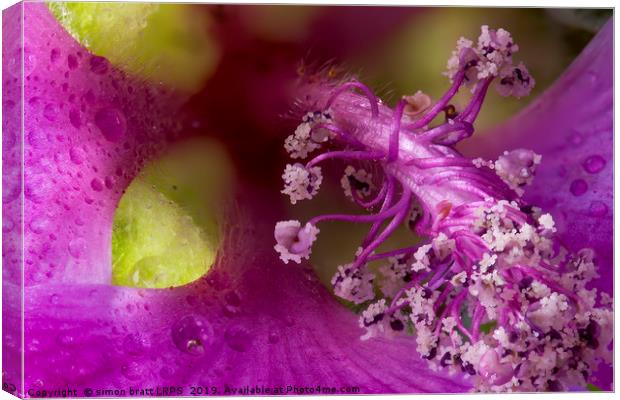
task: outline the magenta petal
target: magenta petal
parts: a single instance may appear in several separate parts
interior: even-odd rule
[[[50,387],[66,385],[82,389],[87,387],[126,388],[133,384],[143,387],[172,385],[179,386],[197,385],[218,386],[268,385],[327,386],[359,386],[362,393],[395,392],[444,392],[465,391],[469,386],[458,377],[451,378],[440,372],[434,373],[415,354],[413,337],[360,341],[362,330],[357,327],[357,316],[339,304],[318,281],[311,269],[283,265],[272,250],[272,227],[278,215],[262,211],[250,218],[251,228],[236,233],[224,258],[204,279],[187,286],[166,290],[149,290],[101,285],[43,285],[26,288],[26,387]],[[253,195],[251,201],[239,204],[247,209],[261,198]]]
[[[46,282],[108,283],[111,278],[111,263],[110,238],[113,213],[123,191],[143,163],[159,152],[173,131],[171,117],[180,100],[133,80],[112,67],[101,70],[101,57],[93,57],[62,28],[43,3],[26,3],[25,8],[25,56],[30,66],[25,70],[24,109],[25,114],[24,145],[25,170],[24,183],[24,200],[25,254],[29,261],[25,266],[25,284],[30,285]]]
[[[601,277],[597,283],[600,288],[611,293],[612,288],[613,256],[613,80],[613,21],[609,21],[568,69],[550,88],[519,115],[490,134],[472,139],[465,147],[469,154],[476,156],[496,157],[504,151],[519,148],[532,149],[543,157],[532,186],[526,188],[524,199],[553,215],[565,244],[575,250],[585,247],[591,247],[596,251]]]

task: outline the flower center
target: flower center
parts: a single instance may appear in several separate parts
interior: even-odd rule
[[[588,248],[573,254],[559,242],[552,216],[522,201],[523,189],[532,182],[540,156],[524,148],[506,152],[495,161],[466,159],[453,146],[474,133],[473,125],[492,82],[501,95],[527,96],[535,83],[523,64],[513,65],[512,55],[519,50],[508,31],[483,28],[476,47],[471,40],[460,38],[447,66],[452,87],[434,104],[421,92],[402,98],[392,110],[379,101],[369,88],[356,81],[334,83],[317,75],[302,85],[300,99],[305,115],[295,133],[286,139],[285,146],[292,158],[303,159],[316,150],[337,146],[303,164],[286,165],[283,191],[294,203],[315,197],[323,180],[320,164],[327,160],[346,160],[346,166],[341,183],[346,197],[372,214],[332,214],[315,216],[304,224],[298,221],[279,222],[275,228],[276,250],[284,262],[308,259],[323,222],[340,221],[371,225],[352,262],[339,266],[331,282],[337,296],[364,307],[359,324],[365,331],[362,340],[381,335],[391,336],[415,332],[418,354],[436,366],[472,376],[476,390],[524,391],[555,390],[586,384],[597,364],[608,359],[612,316],[604,297],[585,287],[596,275],[595,256]],[[428,239],[422,244],[378,252],[378,248],[403,224]],[[471,86],[471,101],[462,110],[449,103],[463,86]],[[441,112],[447,117],[444,124],[429,126]],[[314,141],[313,131],[322,130],[324,141]],[[369,269],[370,262],[383,262],[378,271]]]
[[[220,204],[228,191],[227,184],[231,169],[230,163],[222,149],[217,143],[202,139],[194,139],[187,142],[179,144],[161,158],[148,164],[128,187],[120,201],[114,216],[112,240],[113,283],[117,285],[153,288],[161,288],[185,285],[200,278],[208,271],[215,260],[220,240],[217,215],[221,209]]]

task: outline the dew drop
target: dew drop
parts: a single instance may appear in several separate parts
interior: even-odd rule
[[[52,294],[50,297],[50,303],[54,305],[58,304],[60,300],[60,298],[58,294]]]
[[[72,55],[68,55],[67,60],[67,64],[69,68],[69,69],[73,70],[77,68],[78,67],[78,63],[77,59],[74,55],[70,54]]]
[[[17,173],[19,171],[16,169],[12,169],[12,172],[5,169],[2,178],[2,202],[6,204],[10,203],[15,200],[20,196],[21,192],[21,175]]]
[[[36,148],[42,148],[48,146],[48,136],[46,132],[40,129],[36,129],[28,132],[27,134],[28,142],[30,145]]]
[[[140,364],[134,361],[132,361],[122,365],[121,369],[121,373],[127,378],[131,380],[136,380],[140,379],[143,375],[142,368]]]
[[[45,217],[44,216],[40,216],[32,219],[29,224],[30,231],[36,234],[40,234],[46,231],[48,231],[51,224],[49,220]]]
[[[274,344],[278,343],[279,341],[279,336],[275,333],[273,332],[269,334],[268,339],[269,343]]]
[[[16,144],[17,141],[15,132],[6,130],[3,133],[2,138],[2,142],[3,148],[5,153]]]
[[[67,346],[71,345],[74,341],[74,340],[73,336],[66,334],[61,334],[57,336],[57,343],[62,346]]]
[[[46,177],[40,176],[34,176],[29,179],[26,176],[26,183],[24,189],[24,193],[27,198],[32,201],[36,203],[41,203],[46,200],[47,196],[52,190],[52,185]]]
[[[144,353],[149,350],[151,346],[151,342],[148,336],[144,335],[140,333],[133,333],[126,336],[123,341],[123,348],[125,352],[131,355],[139,355]]]
[[[173,342],[178,349],[184,352],[194,355],[199,355],[203,354],[207,345],[211,342],[213,335],[213,330],[209,323],[201,317],[193,315],[188,315],[179,320],[173,325],[171,334]]]
[[[69,243],[68,248],[69,254],[73,257],[77,259],[81,257],[81,256],[84,252],[86,248],[86,243],[84,239],[80,238],[76,238]]]
[[[71,160],[74,164],[79,165],[83,163],[86,157],[85,151],[78,147],[72,147],[69,152],[70,158]]]
[[[226,314],[231,315],[238,315],[241,311],[241,299],[239,295],[236,291],[229,291],[224,297],[225,303],[224,310]]]
[[[583,136],[578,132],[573,132],[573,133],[569,135],[568,140],[572,145],[578,146],[582,144],[584,140]]]
[[[115,108],[110,107],[101,109],[96,113],[94,118],[95,124],[100,130],[104,137],[109,141],[115,142],[120,140],[124,137],[126,130],[126,121],[122,112]]]
[[[25,76],[29,76],[33,73],[36,68],[37,64],[37,59],[35,55],[33,54],[27,54],[24,56],[23,71]]]
[[[570,192],[575,196],[580,196],[586,193],[588,189],[588,186],[586,182],[582,179],[575,179],[570,185]]]
[[[4,215],[2,219],[2,231],[5,233],[7,233],[13,230],[15,226],[15,225],[12,219],[6,215]]]
[[[36,379],[32,382],[32,386],[38,388],[42,388],[44,386],[44,382],[40,379]]]
[[[90,68],[93,73],[98,74],[104,74],[107,72],[108,68],[108,61],[106,58],[98,56],[92,56],[90,60]]]
[[[69,113],[69,118],[71,125],[78,129],[80,128],[81,124],[80,114],[78,110],[74,109],[72,109]]]
[[[115,181],[114,177],[110,176],[106,176],[105,179],[105,184],[106,188],[111,189],[114,187]]]
[[[57,106],[53,104],[50,103],[45,106],[43,111],[43,115],[47,120],[51,121],[55,121],[58,111]]]
[[[60,55],[60,50],[59,48],[55,48],[50,51],[50,60],[53,64],[54,63],[59,59]]]
[[[247,351],[251,344],[251,338],[249,333],[245,329],[240,326],[234,326],[227,329],[224,336],[225,341],[230,348],[236,351],[243,352]]]
[[[95,191],[99,192],[103,190],[104,186],[104,184],[102,180],[98,178],[93,178],[90,184],[92,189]]]
[[[592,155],[585,160],[582,164],[585,171],[591,174],[595,174],[600,172],[604,168],[606,164],[606,160],[599,155]]]
[[[595,201],[592,201],[589,207],[589,214],[594,217],[603,217],[607,214],[608,210],[608,206],[604,203],[603,202],[598,200],[593,200]]]

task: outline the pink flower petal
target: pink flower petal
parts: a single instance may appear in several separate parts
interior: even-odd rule
[[[430,371],[411,349],[416,347],[412,337],[361,341],[362,330],[357,327],[357,316],[339,304],[317,280],[312,269],[283,265],[272,250],[271,230],[280,213],[256,205],[274,204],[256,193],[238,204],[250,214],[236,221],[234,233],[224,244],[226,249],[218,265],[203,279],[188,286],[166,290],[149,290],[101,285],[42,285],[28,288],[26,294],[26,387],[53,386],[124,388],[138,384],[143,387],[191,385],[217,386],[224,391],[224,385],[239,387],[246,385],[332,387],[359,386],[361,393],[466,391],[468,386],[457,377],[452,378]]]
[[[25,56],[33,66],[26,71],[24,151],[25,173],[24,179],[25,255],[29,261],[25,266],[25,284],[30,285],[46,282],[107,283],[111,280],[110,229],[115,208],[124,190],[142,164],[163,149],[170,133],[174,132],[171,111],[178,109],[180,99],[139,83],[109,65],[102,73],[101,57],[94,57],[64,31],[48,10],[45,4],[30,3],[25,5]]]

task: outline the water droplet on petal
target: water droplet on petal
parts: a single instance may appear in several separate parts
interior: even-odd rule
[[[71,161],[75,164],[79,165],[83,163],[86,157],[85,151],[78,147],[72,147],[69,152]]]
[[[43,116],[50,121],[55,121],[58,111],[56,105],[52,104],[47,104],[44,108],[43,112]]]
[[[239,326],[234,326],[227,329],[224,336],[225,341],[230,348],[236,351],[243,352],[247,351],[251,344],[251,336],[243,327]]]
[[[142,354],[148,350],[151,346],[151,342],[148,336],[144,335],[140,333],[133,333],[126,336],[123,342],[123,348],[128,354],[133,355],[138,355]]]
[[[213,330],[209,323],[201,317],[192,315],[188,315],[179,320],[173,325],[171,334],[173,342],[178,349],[184,352],[194,355],[199,355],[203,354],[207,345],[211,342],[213,335]]]
[[[138,363],[134,361],[126,363],[121,367],[121,373],[127,378],[131,380],[136,380],[140,379],[143,375],[142,366]]]
[[[27,133],[28,143],[32,146],[36,148],[41,148],[48,147],[48,141],[49,141],[48,137],[47,132],[41,129],[35,129]]]
[[[54,63],[59,59],[60,55],[60,50],[59,48],[55,48],[50,51],[50,60],[53,64]]]
[[[106,188],[111,189],[114,187],[115,180],[114,177],[110,176],[106,176],[105,179],[105,184]]]
[[[582,179],[575,179],[570,185],[570,192],[575,196],[580,196],[586,193],[588,189],[588,186],[586,182]]]
[[[594,217],[602,217],[606,215],[608,211],[608,206],[604,203],[602,201],[594,200],[596,201],[592,201],[589,207],[589,214]]]
[[[55,305],[59,303],[60,299],[59,295],[58,294],[54,294],[50,296],[50,303]]]
[[[601,171],[605,167],[606,163],[605,159],[599,155],[594,155],[587,158],[582,164],[585,171],[591,174],[595,174]]]
[[[226,314],[231,316],[239,314],[241,311],[240,307],[241,305],[241,299],[238,293],[234,290],[227,293],[224,297],[225,303],[224,310]]]
[[[46,217],[40,216],[32,219],[29,224],[30,231],[36,234],[39,234],[44,232],[48,230],[51,224],[49,220]]]
[[[33,73],[36,68],[37,64],[37,59],[35,55],[33,54],[25,54],[23,62],[23,71],[25,76],[29,76]]]
[[[12,219],[9,217],[5,215],[2,219],[2,229],[4,233],[6,233],[11,231],[14,229],[15,225]]]
[[[568,138],[569,142],[574,145],[577,146],[581,145],[583,143],[584,139],[582,135],[578,132],[573,132]]]
[[[112,107],[102,109],[97,112],[94,118],[95,124],[100,130],[104,137],[109,141],[115,142],[121,140],[124,136],[126,132],[126,122],[125,117],[121,111]]]
[[[73,70],[77,68],[78,66],[78,62],[77,58],[73,55],[72,54],[67,56],[67,64],[69,68],[69,69]]]
[[[268,339],[269,343],[274,344],[278,343],[279,341],[279,337],[276,333],[272,332],[271,334],[270,332]]]
[[[25,197],[32,201],[36,203],[40,203],[44,202],[49,194],[52,190],[53,186],[45,176],[36,175],[38,176],[26,177],[26,181],[25,185],[24,190]]]
[[[32,386],[38,388],[42,388],[44,386],[44,382],[40,379],[36,379],[32,382]]]
[[[62,346],[68,346],[72,344],[74,340],[74,339],[71,335],[65,334],[61,334],[57,336],[57,343],[61,345]]]
[[[103,57],[97,56],[92,56],[90,60],[90,68],[93,73],[98,74],[104,74],[107,72],[109,63],[107,59]]]
[[[104,184],[101,179],[97,178],[93,178],[90,184],[92,189],[95,191],[99,192],[103,190],[104,186]]]
[[[78,110],[74,109],[69,112],[69,118],[71,125],[78,129],[80,128],[81,124],[80,114]]]
[[[86,249],[86,243],[84,239],[80,238],[76,238],[69,243],[68,248],[69,253],[72,257],[77,258],[75,259],[80,258]]]

